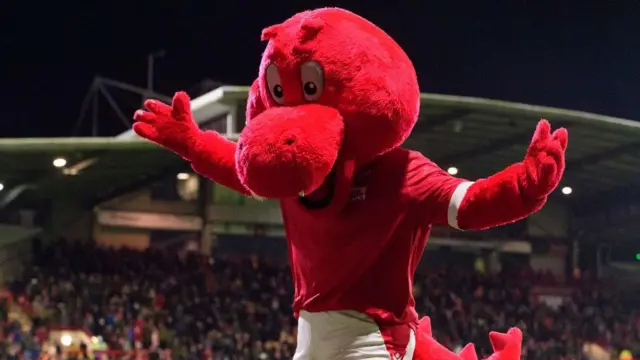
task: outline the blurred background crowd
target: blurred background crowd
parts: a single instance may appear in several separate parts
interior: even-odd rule
[[[195,253],[109,249],[86,243],[61,242],[49,247],[34,245],[33,264],[22,281],[14,281],[3,295],[0,337],[0,359],[11,359],[62,358],[89,358],[89,353],[107,358],[208,359],[291,359],[296,345],[296,323],[291,314],[292,289],[288,265],[255,257],[225,256],[204,257]],[[533,293],[536,286],[554,287],[555,279],[549,274],[535,273],[525,267],[504,269],[500,274],[488,274],[476,266],[457,263],[447,267],[422,269],[416,276],[414,289],[418,311],[431,317],[435,337],[451,349],[458,350],[468,342],[475,342],[479,355],[485,356],[491,353],[487,332],[517,326],[524,331],[524,358],[544,360],[583,359],[587,348],[592,345],[622,355],[640,352],[640,317],[615,296],[615,291],[585,277],[569,286],[570,298],[558,304],[541,300]],[[80,344],[74,356],[61,354],[72,336],[52,337],[52,335],[86,333],[89,342]]]

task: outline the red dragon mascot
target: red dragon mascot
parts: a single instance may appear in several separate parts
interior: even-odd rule
[[[473,182],[450,176],[422,154],[399,147],[409,135],[418,118],[420,95],[415,69],[402,48],[380,28],[353,13],[332,7],[297,13],[285,22],[263,29],[262,38],[267,44],[256,79],[251,87],[246,112],[247,123],[236,144],[213,131],[201,131],[193,120],[188,95],[179,91],[170,106],[151,99],[135,115],[134,131],[140,136],[169,149],[186,159],[199,174],[248,196],[276,199],[280,202],[286,230],[295,291],[293,307],[299,324],[295,360],[388,359],[478,359],[472,344],[456,355],[432,339],[428,318],[419,319],[412,294],[412,280],[433,223],[466,230],[478,230],[517,221],[539,210],[562,178],[568,135],[564,128],[551,133],[549,123],[541,120],[523,160],[490,177]],[[489,359],[515,360],[520,357],[522,334],[517,328],[505,334],[490,333],[494,353]]]

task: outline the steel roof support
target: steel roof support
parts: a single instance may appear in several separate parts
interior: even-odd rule
[[[428,115],[420,116],[421,119],[417,122],[413,130],[413,131],[418,133],[429,132],[435,128],[455,120],[459,120],[470,114],[471,112],[467,110],[455,110],[448,113],[438,116],[430,116]]]
[[[439,164],[453,164],[475,158],[484,155],[489,154],[518,145],[528,145],[528,140],[529,142],[533,135],[533,130],[527,130],[510,137],[499,139],[482,146],[478,147],[459,153],[453,155],[435,159],[434,161]],[[565,121],[554,122],[555,127],[568,127],[572,125]]]
[[[631,153],[637,153],[640,148],[640,143],[631,143],[615,147],[605,151],[585,156],[581,158],[568,162],[567,163],[567,168],[573,171],[582,169],[587,166],[595,164],[618,157],[619,156]]]
[[[180,161],[176,164],[166,166],[156,172],[142,177],[124,186],[114,189],[89,200],[91,207],[94,207],[105,201],[112,199],[125,194],[133,192],[145,186],[163,179],[170,175],[174,175],[180,172],[183,172],[190,168],[187,162]]]
[[[127,129],[131,127],[131,116],[125,115],[113,97],[111,91],[115,89],[139,96],[141,104],[145,99],[152,97],[170,103],[172,98],[157,93],[152,90],[139,87],[114,80],[97,76],[99,77],[95,77],[82,103],[79,115],[74,125],[72,132],[72,136],[77,136],[80,130],[85,123],[91,111],[91,117],[90,121],[92,130],[91,136],[99,136],[99,129],[98,125],[100,121],[98,113],[99,100],[101,97],[106,100],[110,110],[114,112],[120,121],[124,124]],[[153,86],[152,80],[150,85]]]

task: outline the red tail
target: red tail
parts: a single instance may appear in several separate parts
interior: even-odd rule
[[[466,345],[460,353],[456,354],[437,342],[432,336],[431,323],[429,317],[424,317],[419,321],[418,332],[416,335],[416,347],[413,359],[416,360],[478,360],[474,345],[470,344]],[[489,335],[494,352],[487,360],[519,360],[521,357],[521,352],[522,332],[516,328],[512,328],[506,333],[491,332]]]

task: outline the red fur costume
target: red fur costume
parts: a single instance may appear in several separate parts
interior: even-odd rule
[[[488,178],[471,182],[450,176],[422,155],[399,147],[409,135],[417,119],[421,99],[414,67],[404,51],[384,31],[357,15],[340,9],[328,8],[300,13],[280,24],[264,29],[262,39],[269,42],[263,55],[258,78],[251,87],[247,109],[247,122],[237,144],[212,131],[200,131],[192,117],[187,94],[177,93],[171,106],[152,100],[145,103],[147,110],[136,112],[134,130],[138,135],[172,150],[190,162],[197,173],[244,194],[280,200],[286,229],[295,289],[294,310],[299,319],[298,348],[294,359],[410,359],[436,360],[477,358],[472,344],[456,355],[433,340],[428,317],[418,321],[412,291],[412,276],[421,257],[432,224],[448,224],[459,229],[478,230],[517,221],[540,209],[562,178],[568,135],[564,128],[551,133],[548,122],[541,120],[523,160]],[[521,331],[513,329],[506,334],[490,334],[495,353],[489,359],[514,360],[520,358]]]

